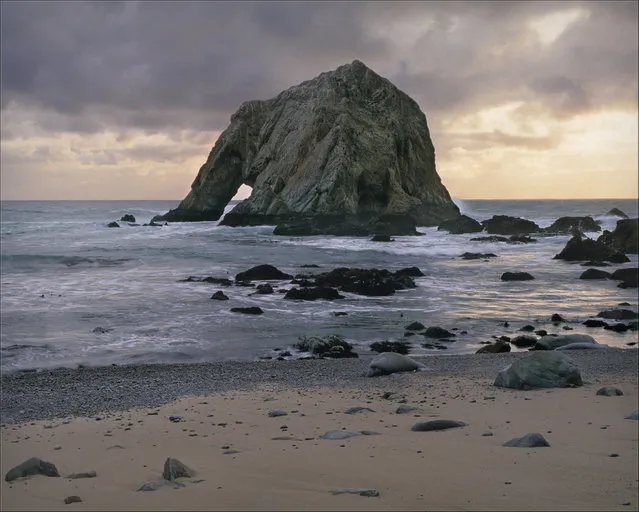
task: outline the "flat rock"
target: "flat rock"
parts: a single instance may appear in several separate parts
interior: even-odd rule
[[[368,488],[341,488],[339,489],[335,489],[330,492],[334,495],[349,494],[353,494],[366,497],[378,497],[379,493],[376,489]]]
[[[535,350],[554,350],[560,347],[578,343],[581,344],[597,344],[596,340],[591,336],[583,334],[566,334],[568,335],[552,336],[546,336],[538,340],[534,346]]]
[[[64,501],[65,504],[79,503],[83,501],[81,497],[76,495],[72,495],[65,498]]]
[[[6,474],[5,481],[10,482],[18,478],[36,475],[42,475],[52,477],[59,477],[60,475],[55,465],[51,463],[35,457],[34,457],[27,460],[11,469]]]
[[[419,422],[414,425],[411,429],[413,431],[418,432],[441,431],[450,429],[455,428],[463,427],[467,425],[466,423],[460,421],[444,419],[437,419],[424,422]]]
[[[185,477],[191,477],[195,476],[195,471],[190,468],[178,460],[173,458],[167,458],[165,462],[162,477],[163,475],[164,480],[172,481],[178,478]]]
[[[392,374],[393,373],[415,371],[423,369],[424,365],[404,355],[392,352],[383,352],[375,357],[370,363],[367,375],[369,377]]]
[[[542,435],[538,433],[529,433],[521,437],[512,439],[504,443],[502,446],[509,447],[524,447],[528,448],[541,447],[549,447],[550,445],[546,439]]]
[[[350,415],[362,412],[375,412],[374,410],[368,407],[358,406],[354,407],[352,407],[346,410],[345,413]]]
[[[93,470],[92,471],[76,473],[72,473],[65,478],[72,479],[78,479],[93,478],[97,477],[97,472]]]
[[[404,414],[412,412],[418,410],[418,408],[410,405],[403,404],[399,406],[398,406],[395,412],[397,414]]]
[[[230,311],[233,312],[247,314],[256,315],[260,315],[264,313],[264,311],[259,307],[251,306],[253,307],[239,307],[231,308]]]
[[[361,433],[356,431],[344,430],[329,430],[320,437],[321,439],[332,440],[340,440],[347,439],[352,437],[361,435]]]
[[[515,361],[498,373],[493,385],[500,387],[519,389],[565,387],[572,387],[584,385],[579,369],[572,359],[561,352],[553,351],[539,351],[530,353]]]
[[[268,416],[271,417],[279,417],[288,415],[288,413],[286,411],[282,410],[273,410],[268,412]]]
[[[170,487],[176,489],[186,487],[181,482],[170,481],[163,479],[157,480],[144,483],[136,491],[155,491],[161,488],[166,487]]]
[[[596,395],[601,396],[609,396],[607,397],[616,396],[622,396],[623,394],[622,390],[616,387],[608,386],[604,386],[599,389],[596,393]]]

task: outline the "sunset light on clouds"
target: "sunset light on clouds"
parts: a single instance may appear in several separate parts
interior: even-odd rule
[[[636,198],[638,194],[638,2],[32,2],[2,1],[1,199],[182,199],[230,117],[244,100],[272,98],[283,90],[357,58],[415,99],[426,115],[436,151],[437,170],[452,196],[463,199],[596,198]],[[243,186],[241,197],[251,192]]]

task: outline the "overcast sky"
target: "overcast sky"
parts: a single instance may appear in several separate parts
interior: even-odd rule
[[[220,2],[1,1],[1,199],[182,199],[232,113],[247,99],[269,99],[288,87],[358,58],[416,100],[427,116],[436,151],[438,172],[451,194],[458,198],[539,198],[638,197],[638,2],[444,1],[309,2],[305,1]]]

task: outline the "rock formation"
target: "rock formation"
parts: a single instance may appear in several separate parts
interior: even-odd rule
[[[337,218],[353,232],[354,224],[369,235],[379,231],[379,217],[402,216],[408,218],[408,224],[430,226],[458,216],[459,212],[435,170],[435,154],[425,115],[414,100],[360,62],[356,60],[284,91],[273,99],[244,102],[231,118],[231,124],[220,136],[193,183],[189,193],[176,209],[153,219],[172,221],[209,221],[218,219],[242,183],[252,187],[252,194],[224,217],[220,224],[233,226],[248,225],[273,225],[311,219],[314,226],[334,225],[333,219]],[[382,222],[382,229],[396,230],[395,224]]]

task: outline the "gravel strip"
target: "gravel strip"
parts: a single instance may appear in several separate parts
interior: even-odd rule
[[[231,361],[196,364],[170,364],[136,365],[46,370],[34,372],[15,372],[2,375],[0,399],[0,421],[4,423],[20,423],[29,421],[68,417],[82,417],[140,407],[155,407],[185,396],[194,395],[198,396],[232,390],[250,390],[262,384],[288,388],[321,386],[336,387],[358,386],[373,389],[401,383],[402,374],[372,378],[364,377],[371,357],[365,356],[358,359],[273,361]],[[637,378],[639,363],[639,351],[634,349],[574,350],[569,355],[579,365],[585,382],[613,382],[619,378]],[[420,359],[427,367],[425,379],[430,375],[493,379],[498,371],[515,359],[524,356],[526,352],[478,355],[428,356]]]

